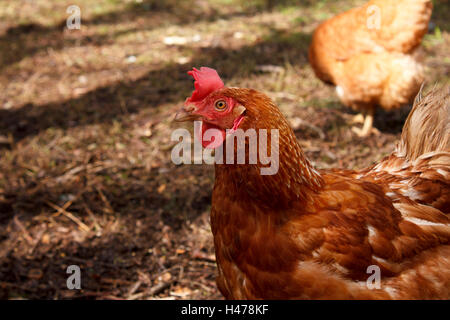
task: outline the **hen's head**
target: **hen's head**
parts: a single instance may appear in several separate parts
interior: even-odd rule
[[[179,121],[196,120],[202,121],[201,131],[200,135],[202,138],[205,131],[211,129],[217,130],[220,134],[214,136],[222,136],[218,141],[202,141],[203,146],[209,148],[216,148],[222,144],[227,134],[232,133],[238,129],[245,117],[246,109],[236,98],[230,95],[229,88],[225,87],[223,82],[215,70],[207,67],[203,67],[199,70],[195,69],[187,73],[195,79],[195,89],[191,96],[186,99],[185,105],[177,114],[175,120]]]
[[[273,205],[280,205],[280,198],[286,206],[290,200],[302,196],[304,192],[302,188],[306,185],[315,190],[321,185],[322,180],[317,172],[313,169],[303,153],[289,124],[278,108],[268,96],[253,89],[226,87],[215,70],[203,67],[198,70],[194,68],[189,74],[195,79],[195,90],[190,97],[186,99],[184,107],[176,114],[175,121],[201,120],[201,132],[197,132],[197,136],[201,138],[203,146],[209,148],[216,148],[222,145],[228,135],[239,129],[246,133],[252,128],[257,135],[257,149],[251,148],[250,139],[245,139],[249,152],[258,152],[258,160],[256,164],[248,163],[231,167],[227,164],[217,164],[216,169],[216,176],[227,177],[228,181],[243,181],[254,181],[246,186],[250,193],[245,194],[259,195],[261,199],[269,199]],[[267,163],[262,163],[261,157],[264,153],[276,160],[277,173],[272,175],[260,175],[258,168],[267,167]],[[218,130],[212,136],[212,142],[203,140],[207,130]],[[224,152],[228,151],[226,142]],[[259,139],[264,131],[263,140]],[[234,144],[234,149],[238,148],[238,144]]]

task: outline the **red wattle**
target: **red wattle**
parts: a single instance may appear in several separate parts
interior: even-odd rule
[[[217,147],[221,146],[225,139],[226,135],[225,130],[211,124],[204,122],[202,122],[201,126],[196,129],[201,132],[196,132],[196,136],[198,137],[204,148],[213,149],[217,148]],[[205,137],[205,132],[208,131],[209,137]]]

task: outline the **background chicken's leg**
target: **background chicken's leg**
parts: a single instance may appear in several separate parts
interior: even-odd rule
[[[365,117],[363,113],[358,113],[360,114],[355,115],[352,120],[352,123],[357,124],[363,124],[364,122]]]
[[[378,130],[374,129],[373,127],[374,109],[371,109],[365,114],[363,127],[362,129],[355,127],[352,128],[352,131],[356,133],[357,135],[361,137],[365,137],[372,133],[379,134]]]

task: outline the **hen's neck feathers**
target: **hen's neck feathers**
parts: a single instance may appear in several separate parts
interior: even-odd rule
[[[267,166],[260,164],[259,159],[257,164],[235,164],[216,164],[216,183],[225,183],[230,196],[243,200],[250,199],[254,201],[261,199],[266,206],[268,202],[275,207],[280,208],[289,206],[292,201],[306,200],[313,193],[321,189],[324,183],[320,173],[315,170],[304,154],[294,134],[287,121],[276,106],[267,96],[252,89],[225,88],[221,93],[235,99],[246,108],[246,116],[240,127],[243,131],[254,128],[259,135],[259,129],[267,129],[267,155],[271,155],[271,129],[278,129],[279,135],[279,168],[277,173],[273,175],[261,175],[261,168]],[[224,159],[227,151],[225,146],[224,151]]]

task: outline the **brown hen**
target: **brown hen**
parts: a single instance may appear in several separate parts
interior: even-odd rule
[[[203,68],[191,73],[196,80],[196,90],[181,113],[177,115],[178,120],[200,119],[203,125],[225,132],[222,142],[234,139],[234,134],[226,130],[231,128],[244,130],[275,129],[279,131],[279,171],[272,175],[261,175],[260,170],[264,166],[260,160],[255,164],[215,164],[216,175],[212,199],[211,222],[219,274],[217,281],[219,289],[227,299],[450,299],[450,293],[450,131],[450,90],[433,91],[424,98],[419,97],[406,123],[402,138],[395,152],[375,166],[362,171],[342,170],[316,170],[305,156],[292,130],[279,110],[267,96],[254,90],[225,87],[211,69]],[[379,288],[368,286],[369,270],[375,266],[380,271]],[[271,133],[267,144],[269,152],[276,152],[270,141],[277,138]],[[232,151],[228,145],[223,143],[225,155]],[[244,147],[251,152],[248,138]]]
[[[432,2],[428,0],[372,0],[363,6],[343,13],[321,24],[314,33],[312,43],[309,50],[309,60],[317,76],[325,82],[335,84],[337,93],[343,104],[366,114],[362,130],[355,127],[353,131],[362,136],[368,135],[372,131],[373,115],[377,106],[388,110],[400,107],[412,101],[424,79],[422,66],[417,57],[416,51],[428,29],[428,25],[432,10]]]

